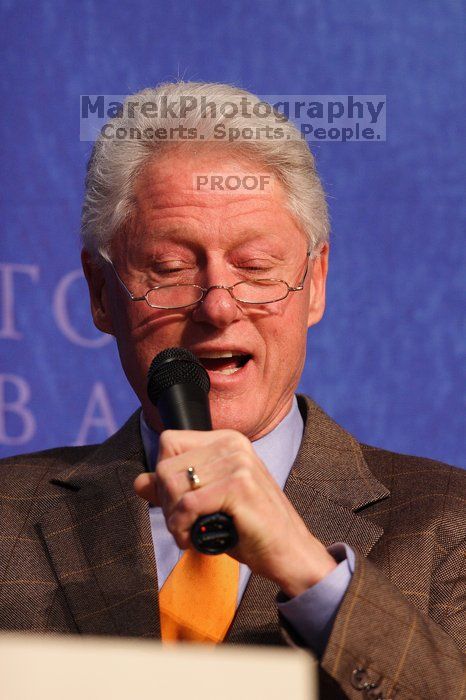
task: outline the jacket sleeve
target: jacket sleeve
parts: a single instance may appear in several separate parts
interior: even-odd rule
[[[354,574],[335,620],[329,640],[321,661],[322,669],[333,679],[349,699],[361,699],[432,700],[459,699],[466,695],[466,667],[463,652],[466,645],[464,599],[466,587],[464,579],[459,578],[462,561],[464,571],[464,549],[460,547],[449,554],[442,563],[443,571],[449,571],[451,576],[447,602],[433,602],[438,608],[433,612],[438,623],[419,611],[372,563],[357,553]]]

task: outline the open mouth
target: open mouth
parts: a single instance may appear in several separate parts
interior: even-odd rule
[[[224,351],[226,352],[207,353],[199,355],[199,359],[205,369],[211,372],[219,373],[225,375],[230,375],[235,373],[242,369],[251,358],[253,356],[249,354],[235,354],[232,352]]]

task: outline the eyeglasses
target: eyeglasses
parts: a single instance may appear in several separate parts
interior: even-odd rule
[[[306,255],[306,268],[301,282],[296,286],[290,286],[286,281],[279,279],[256,279],[240,281],[231,286],[215,285],[205,288],[195,284],[183,283],[176,283],[165,285],[159,285],[151,288],[142,296],[135,296],[128,288],[121,278],[109,256],[101,250],[101,255],[111,266],[121,286],[133,302],[144,301],[152,308],[162,309],[166,310],[184,308],[203,302],[209,292],[213,289],[225,289],[235,301],[245,304],[267,304],[283,300],[292,292],[302,291],[308,270],[308,261],[311,255],[310,249]],[[314,255],[312,260],[319,256]]]

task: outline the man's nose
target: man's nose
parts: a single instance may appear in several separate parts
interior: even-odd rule
[[[239,318],[241,311],[238,303],[233,297],[227,286],[221,285],[211,285],[208,289],[203,299],[193,311],[193,320],[200,323],[207,323],[216,327],[222,328],[227,326]]]

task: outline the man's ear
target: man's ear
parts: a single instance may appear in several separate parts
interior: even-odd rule
[[[329,244],[325,243],[318,257],[313,261],[310,273],[310,294],[308,318],[308,327],[314,325],[320,321],[323,315],[325,309],[326,291],[326,282],[328,269],[329,251]]]
[[[81,260],[84,274],[88,285],[90,298],[91,310],[95,326],[101,331],[108,334],[114,335],[113,326],[108,297],[108,291],[105,273],[103,266],[95,262],[89,252],[83,249],[81,255]]]

